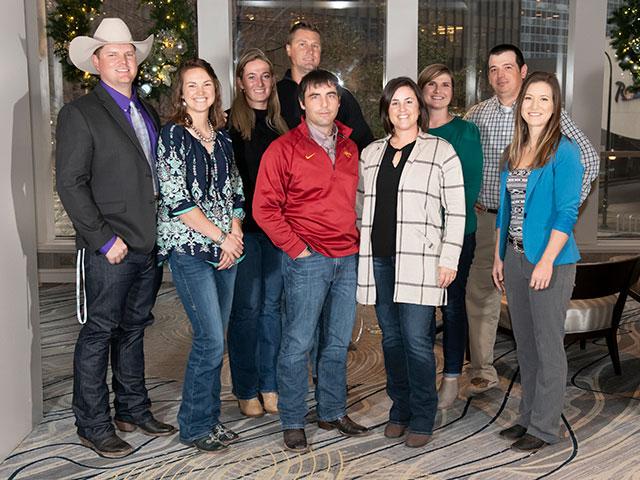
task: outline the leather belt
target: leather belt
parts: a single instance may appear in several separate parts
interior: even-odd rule
[[[483,205],[479,203],[476,203],[476,207],[485,212],[492,214],[497,215],[498,211],[497,209],[489,208],[488,208]]]

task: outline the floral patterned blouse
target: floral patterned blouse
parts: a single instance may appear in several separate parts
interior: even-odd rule
[[[162,128],[158,139],[157,158],[158,179],[160,184],[160,192],[157,228],[158,261],[163,263],[174,249],[180,253],[191,255],[215,264],[220,261],[221,250],[211,239],[187,226],[180,220],[179,215],[198,207],[210,221],[226,233],[230,231],[233,218],[244,219],[244,198],[241,179],[234,161],[231,140],[226,130],[222,129],[217,131],[212,154],[181,125],[170,123]]]

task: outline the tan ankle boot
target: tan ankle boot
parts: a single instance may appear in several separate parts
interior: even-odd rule
[[[272,414],[279,414],[278,407],[278,394],[275,392],[264,392],[261,393],[264,409],[267,413]]]
[[[261,404],[257,398],[254,398],[246,400],[238,400],[239,408],[242,414],[248,417],[260,417],[264,415],[264,411]]]
[[[447,409],[453,406],[458,394],[458,377],[444,377],[441,384],[440,388],[438,392],[438,409]]]

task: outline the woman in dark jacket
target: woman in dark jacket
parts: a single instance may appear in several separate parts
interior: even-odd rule
[[[239,265],[228,335],[228,343],[233,390],[238,400],[241,412],[248,417],[258,417],[266,413],[277,413],[277,397],[276,365],[280,342],[281,322],[281,298],[283,286],[281,275],[281,250],[275,247],[254,221],[251,208],[257,175],[262,155],[271,142],[288,129],[280,114],[280,104],[275,86],[272,63],[260,49],[250,49],[239,59],[236,71],[236,91],[228,121],[236,162],[244,185],[246,215],[243,227],[246,259]]]

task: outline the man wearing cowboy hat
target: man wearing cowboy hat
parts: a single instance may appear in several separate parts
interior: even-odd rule
[[[153,35],[140,42],[134,41],[126,24],[119,18],[104,18],[93,37],[77,37],[69,44],[69,58],[79,69],[100,76],[100,82],[92,92],[64,106],[59,113],[56,137],[56,182],[59,196],[75,228],[78,253],[77,296],[80,307],[80,287],[83,275],[86,298],[83,312],[78,311],[78,318],[83,324],[75,347],[73,408],[81,442],[103,456],[113,458],[125,456],[134,449],[116,434],[110,417],[109,391],[106,381],[109,354],[111,358],[116,427],[128,433],[138,428],[145,434],[153,436],[171,435],[175,427],[155,420],[149,409],[150,403],[145,385],[143,343],[144,328],[153,322],[151,311],[163,275],[155,259],[156,200],[158,191],[155,169],[155,148],[160,121],[154,109],[137,97],[133,84],[138,66],[149,54],[153,43]]]

